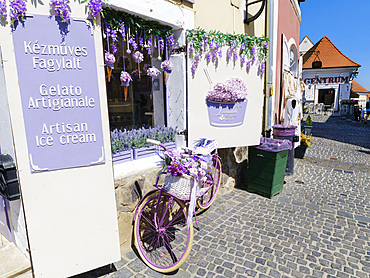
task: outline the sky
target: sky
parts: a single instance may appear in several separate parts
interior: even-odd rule
[[[322,37],[327,36],[337,47],[342,53],[355,62],[361,65],[358,76],[355,80],[357,82],[366,89],[370,91],[370,0],[307,0],[301,3],[301,12],[302,20],[300,28],[300,43],[305,36],[308,36],[315,45]]]

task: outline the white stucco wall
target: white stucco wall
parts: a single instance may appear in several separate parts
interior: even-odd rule
[[[120,260],[120,256],[111,153],[109,126],[105,88],[105,80],[103,54],[100,27],[94,26],[94,38],[96,53],[98,84],[104,146],[105,164],[88,167],[75,168],[31,174],[28,155],[27,139],[25,131],[17,69],[14,51],[12,33],[9,25],[0,25],[0,41],[4,62],[5,76],[11,121],[24,209],[32,264],[35,277],[67,277]],[[49,4],[41,5],[36,1],[27,1],[27,14],[51,15]],[[12,209],[12,221],[19,223],[19,236],[24,230],[21,204],[17,201]],[[69,5],[72,11],[71,18],[86,18],[86,11],[85,4],[80,4],[76,1],[71,1]],[[19,246],[24,253],[25,238],[21,237]]]

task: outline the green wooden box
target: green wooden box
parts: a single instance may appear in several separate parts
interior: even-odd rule
[[[254,148],[252,146],[249,150],[248,159],[249,157],[248,166],[248,191],[253,193],[257,193],[263,196],[270,198],[282,191],[283,187],[285,174],[288,155],[289,150],[285,150],[278,152],[271,152]]]

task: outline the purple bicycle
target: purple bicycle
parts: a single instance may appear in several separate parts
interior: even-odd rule
[[[162,273],[168,273],[177,270],[186,260],[191,250],[193,239],[193,226],[191,222],[195,203],[202,209],[208,209],[213,202],[219,189],[220,183],[222,165],[216,149],[209,149],[199,148],[199,152],[186,150],[178,154],[182,159],[184,156],[187,162],[204,164],[206,169],[202,179],[196,180],[190,175],[183,174],[180,176],[174,176],[170,174],[171,168],[166,168],[158,174],[154,185],[155,189],[149,192],[142,199],[136,209],[134,219],[134,236],[136,248],[142,259],[150,268]],[[148,143],[160,146],[167,153],[165,146],[158,141],[147,139]],[[198,226],[196,215],[194,213],[196,225]],[[192,167],[185,163],[185,167]]]

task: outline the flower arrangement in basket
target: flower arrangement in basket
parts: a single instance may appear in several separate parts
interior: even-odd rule
[[[164,181],[163,188],[167,191],[183,199],[189,198],[191,191],[191,185],[192,179],[196,179],[198,183],[197,191],[199,191],[202,183],[206,178],[206,172],[208,165],[206,161],[197,156],[193,155],[188,155],[184,153],[180,153],[177,149],[172,151],[165,151],[162,157],[163,161],[163,168],[161,171],[167,173]]]

